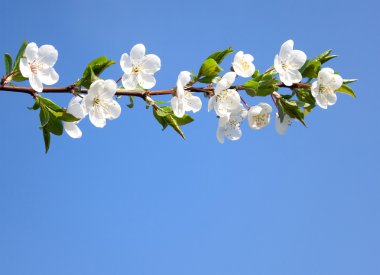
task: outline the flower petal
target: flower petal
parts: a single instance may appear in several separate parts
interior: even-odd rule
[[[44,45],[40,47],[38,51],[38,62],[46,65],[50,67],[53,67],[55,64],[58,58],[58,51],[51,45]]]
[[[149,54],[145,56],[142,61],[142,65],[143,67],[142,72],[146,74],[153,74],[161,69],[161,62],[160,58],[156,55],[152,54]]]
[[[32,62],[37,59],[38,55],[38,46],[33,42],[32,42],[28,44],[25,49],[25,55],[28,61],[31,62]]]
[[[32,72],[27,59],[25,58],[21,58],[20,61],[19,70],[20,68],[21,73],[23,76],[24,77],[28,78]]]
[[[130,57],[127,53],[125,53],[121,56],[120,63],[121,68],[125,74],[131,74],[132,70],[132,61]]]
[[[185,97],[185,103],[184,105],[185,111],[191,111],[195,113],[199,111],[200,110],[202,106],[202,102],[200,98],[191,94],[192,93],[187,92],[186,96]]]
[[[103,90],[102,88],[99,94],[102,98],[106,100],[111,99],[115,94],[117,89],[117,85],[115,81],[111,79],[107,79],[109,80],[102,80],[103,82]]]
[[[276,55],[274,61],[274,67],[277,72],[280,73],[280,74],[284,72],[284,71],[282,67],[281,62],[279,58],[279,55]]]
[[[33,89],[38,92],[42,92],[43,90],[43,86],[41,80],[40,80],[38,75],[33,73],[31,75],[30,73],[29,80],[30,84]]]
[[[171,100],[171,104],[173,111],[175,115],[176,116],[180,118],[185,114],[185,111],[183,107],[183,101],[181,100],[176,96],[173,96]]]
[[[334,93],[330,93],[326,95],[326,99],[328,103],[328,105],[334,105],[336,103],[337,99],[337,95],[333,92]]]
[[[188,71],[181,71],[179,75],[178,76],[178,80],[182,85],[184,88],[191,80],[191,73]]]
[[[120,116],[121,112],[121,107],[118,102],[112,99],[112,100],[106,102],[105,104],[107,105],[106,108],[107,111],[106,118],[110,120],[116,119]]]
[[[46,68],[44,68],[37,71],[37,73],[42,83],[46,84],[47,85],[52,85],[58,82],[59,78],[59,76],[55,70],[54,68],[50,67]]]
[[[297,69],[297,70],[301,68],[304,64],[305,63],[307,58],[306,54],[302,51],[298,50],[293,50],[290,55],[288,60],[289,64],[289,65],[293,67],[293,69]]]
[[[138,84],[136,75],[132,74],[124,74],[122,77],[122,79],[123,87],[128,90],[131,90],[136,88]]]
[[[137,79],[138,83],[142,88],[146,89],[150,89],[154,87],[156,83],[156,80],[154,76],[149,74],[147,74],[141,73],[137,75]]]
[[[145,46],[142,44],[137,44],[131,49],[130,56],[133,64],[139,64],[142,60],[145,55],[146,49],[145,51]]]
[[[104,113],[102,109],[98,108],[91,108],[89,113],[89,117],[90,121],[95,127],[102,128],[106,125],[106,121]]]
[[[63,125],[64,129],[68,135],[72,138],[81,138],[82,136],[82,132],[79,127],[78,127],[76,123],[70,122],[65,122],[64,120]]]
[[[293,51],[294,43],[294,41],[292,40],[288,40],[282,44],[280,51],[279,56],[281,60],[286,60],[291,52]]]

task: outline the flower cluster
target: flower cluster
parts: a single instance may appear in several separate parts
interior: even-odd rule
[[[67,109],[62,109],[50,101],[45,101],[45,107],[38,106],[34,109],[41,107],[41,112],[48,111],[63,123],[63,128],[71,138],[79,138],[83,135],[78,125],[88,114],[90,122],[96,127],[102,128],[106,125],[106,121],[118,118],[121,113],[121,107],[115,95],[132,95],[145,99],[148,108],[153,105],[154,116],[163,127],[170,126],[184,137],[179,127],[194,120],[186,113],[201,111],[203,101],[194,93],[204,93],[208,98],[208,111],[214,111],[218,120],[216,135],[218,141],[224,144],[224,139],[237,140],[242,136],[241,126],[246,118],[251,129],[259,130],[270,124],[272,109],[277,109],[275,116],[275,128],[279,134],[284,134],[295,119],[305,124],[304,117],[317,105],[324,109],[335,104],[337,100],[337,91],[356,96],[347,84],[357,80],[345,80],[332,69],[321,65],[336,56],[331,54],[331,50],[325,52],[313,59],[308,59],[303,51],[294,49],[294,40],[288,40],[281,45],[279,53],[274,56],[273,66],[262,74],[256,69],[253,55],[238,50],[230,64],[230,71],[220,75],[222,69],[219,65],[227,55],[234,51],[230,48],[213,53],[204,61],[198,74],[193,74],[188,71],[181,71],[178,76],[175,88],[170,90],[156,91],[154,95],[173,94],[167,106],[160,106],[150,97],[152,88],[156,85],[155,73],[161,69],[161,60],[156,54],[146,54],[146,47],[142,44],[134,45],[129,53],[121,54],[120,66],[123,73],[121,78],[122,86],[118,87],[118,83],[111,79],[105,80],[98,78],[102,71],[115,62],[104,57],[96,59],[87,66],[82,78],[66,89],[75,95],[69,102]],[[34,42],[26,44],[21,47],[12,70],[12,57],[5,55],[7,74],[2,78],[0,89],[17,90],[11,81],[20,81],[28,79],[32,89],[31,94],[37,99],[37,93],[50,91],[42,85],[52,85],[58,82],[59,76],[54,67],[58,57],[58,51],[51,45],[38,46]],[[273,106],[262,101],[250,107],[242,97],[240,90],[245,90],[248,95],[256,98],[270,96],[273,102]],[[292,91],[291,95],[280,95],[277,91],[280,87],[288,88]],[[234,84],[238,78],[248,79],[244,84]],[[42,113],[41,124],[45,126],[48,121]],[[204,87],[193,87],[196,82],[208,84]],[[130,106],[134,106],[132,97]],[[308,80],[302,83],[303,78]]]

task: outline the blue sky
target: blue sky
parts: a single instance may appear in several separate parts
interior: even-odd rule
[[[245,123],[241,140],[220,145],[215,138],[217,118],[204,108],[194,116],[196,122],[183,128],[187,137],[185,143],[170,129],[163,132],[139,99],[133,111],[124,107],[120,118],[107,124],[104,129],[97,129],[87,121],[80,124],[85,136],[80,140],[73,140],[66,136],[53,138],[49,155],[44,154],[42,135],[38,129],[38,113],[25,109],[33,103],[30,95],[0,93],[0,246],[0,274],[15,275],[47,275],[112,274],[157,275],[248,274],[277,275],[380,274],[380,196],[378,93],[378,65],[380,61],[377,12],[380,7],[377,1],[232,1],[193,1],[185,3],[174,1],[29,1],[22,0],[15,3],[10,1],[2,3],[2,33],[0,52],[15,54],[23,39],[41,44],[53,44],[60,52],[56,68],[60,75],[59,85],[69,85],[78,78],[89,61],[101,55],[117,60],[136,43],[145,43],[148,52],[161,56],[162,68],[157,75],[157,90],[174,86],[179,70],[197,70],[203,59],[214,51],[230,46],[254,54],[257,69],[264,70],[270,66],[281,44],[289,38],[295,39],[295,48],[304,50],[310,58],[331,47],[340,57],[328,64],[347,78],[360,78],[353,86],[359,98],[338,94],[338,103],[327,111],[317,108],[307,117],[308,129],[296,122],[284,137],[276,134],[273,124],[258,132],[251,131]],[[117,79],[121,74],[121,68],[116,64],[103,76]],[[49,97],[63,106],[69,101],[68,95],[56,95]],[[254,98],[248,98],[252,105],[260,102]],[[227,70],[231,57],[223,65]]]

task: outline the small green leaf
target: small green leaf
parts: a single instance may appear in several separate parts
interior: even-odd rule
[[[303,66],[300,70],[302,77],[313,78],[317,78],[318,76],[318,72],[320,71],[321,67],[321,62],[317,60],[307,60]]]
[[[14,62],[13,70],[11,71],[17,71],[19,70],[19,66],[20,60],[24,55],[25,49],[27,45],[28,44],[26,40],[25,39],[19,49],[18,53]],[[16,81],[14,78],[13,76],[13,80]]]
[[[252,96],[266,96],[278,90],[278,88],[275,84],[277,83],[277,80],[271,77],[269,77],[269,79],[259,81],[259,82],[252,80],[247,81],[243,86],[245,89],[248,95]]]
[[[211,59],[210,58],[215,60],[217,64],[219,64],[223,61],[225,57],[235,51],[230,47],[228,47],[228,48],[222,51],[218,51],[210,55],[207,59]]]
[[[349,95],[355,98],[356,98],[356,95],[351,87],[345,84],[344,84],[337,90],[335,91],[337,92],[344,93]]]
[[[105,69],[114,64],[116,62],[112,60],[108,60],[106,56],[102,56],[95,59],[88,64],[83,74],[81,79],[77,82],[78,86],[82,85],[83,87],[88,88],[89,88],[95,78],[95,76],[98,77]]]
[[[309,106],[301,106],[304,107],[304,114],[310,113],[311,111],[315,106],[315,98],[311,95],[310,91],[309,91],[301,89],[297,91],[296,95],[299,100],[299,102],[303,102],[309,104]]]
[[[343,79],[343,84],[347,84],[352,83],[358,81],[358,79]]]
[[[6,53],[5,55],[4,53],[4,59],[5,67],[6,75],[9,75],[11,73],[12,69],[12,59],[11,55],[10,55]]]
[[[56,112],[62,112],[63,110],[62,108],[49,99],[47,98],[45,98],[41,96],[39,96],[39,100],[41,105],[43,105]]]
[[[21,73],[18,73],[12,76],[12,81],[17,82],[22,82],[28,80],[28,78],[23,77]]]
[[[48,123],[45,127],[53,134],[59,136],[63,134],[63,126],[62,121],[54,116],[50,116],[49,122]]]
[[[41,125],[40,127],[42,128],[46,126],[49,122],[49,119],[50,117],[48,109],[44,106],[41,106],[40,115],[39,114],[40,118]]]
[[[297,101],[293,100],[289,100],[281,98],[281,104],[285,113],[289,115],[291,118],[295,118],[299,120],[306,128],[307,126],[304,120],[304,113],[298,106],[298,105]]]
[[[214,59],[210,58],[205,60],[200,69],[198,74],[198,78],[201,78],[202,76],[211,77],[215,77],[222,71],[222,67],[221,69],[218,64]]]
[[[34,105],[31,107],[26,107],[30,110],[36,110],[40,108],[39,97],[36,97]]]
[[[133,108],[134,106],[134,97],[133,96],[129,96],[130,103],[128,104],[127,105],[128,108]]]
[[[45,147],[45,153],[47,153],[49,149],[50,145],[50,133],[47,128],[48,127],[45,127],[41,130],[43,131],[43,135]]]

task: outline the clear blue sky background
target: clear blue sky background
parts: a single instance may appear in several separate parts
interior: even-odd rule
[[[158,88],[174,87],[179,70],[196,70],[204,58],[214,51],[230,46],[254,54],[257,68],[264,70],[271,65],[280,45],[289,38],[294,39],[296,47],[312,57],[331,47],[340,57],[329,64],[347,78],[359,78],[360,82],[353,85],[358,95],[356,100],[339,93],[337,104],[326,111],[318,108],[307,118],[308,130],[296,122],[285,137],[277,135],[272,124],[258,133],[243,125],[244,135],[240,141],[219,145],[215,136],[217,121],[215,115],[204,108],[195,116],[196,122],[183,128],[188,138],[185,143],[170,129],[163,132],[141,102],[132,110],[123,107],[121,119],[111,122],[103,129],[94,128],[87,120],[81,124],[84,134],[82,140],[72,140],[67,135],[52,139],[51,151],[45,156],[37,113],[25,108],[33,103],[29,95],[0,93],[0,274],[13,275],[113,275],[123,274],[146,275],[253,275],[338,275],[380,274],[380,239],[379,92],[379,5],[377,1],[197,1],[184,2],[172,1],[39,1],[6,1],[1,4],[2,34],[0,52],[15,54],[23,39],[41,44],[53,44],[60,52],[56,68],[60,75],[59,86],[68,85],[78,78],[89,60],[105,54],[116,61],[136,43],[144,42],[149,53],[155,53],[162,58],[162,70],[157,74]],[[117,78],[121,75],[121,68],[116,64],[104,77]],[[69,100],[68,95],[54,95],[52,99],[64,106]],[[251,104],[259,103],[258,99],[250,99]],[[224,65],[227,70],[232,55]]]

